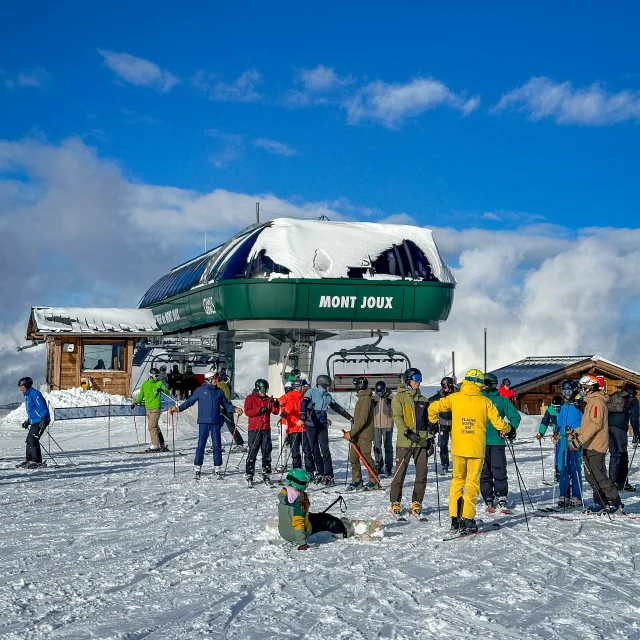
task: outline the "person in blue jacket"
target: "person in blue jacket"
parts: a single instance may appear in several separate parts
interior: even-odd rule
[[[580,409],[581,401],[575,381],[566,381],[562,385],[563,404],[557,418],[557,430],[554,436],[554,442],[557,447],[557,458],[560,475],[559,499],[558,507],[578,506],[582,501],[582,451],[572,451],[569,445],[568,433],[580,427],[584,415]]]
[[[198,414],[199,436],[194,460],[196,479],[200,478],[206,445],[210,436],[213,449],[214,473],[218,476],[222,475],[222,457],[221,428],[223,423],[222,408],[230,415],[234,413],[242,416],[242,409],[235,407],[226,397],[223,391],[212,384],[215,372],[210,371],[205,374],[205,382],[193,392],[191,396],[179,406],[174,406],[170,408],[171,413],[181,412],[198,402]]]
[[[335,485],[331,454],[329,447],[328,427],[330,423],[327,413],[329,408],[348,420],[353,421],[352,417],[342,406],[335,402],[328,389],[331,384],[331,378],[327,375],[319,375],[316,380],[316,387],[310,389],[306,392],[301,404],[301,418],[298,426],[305,426],[306,434],[313,456],[317,475],[315,479],[315,483],[330,486]]]
[[[548,427],[552,426],[552,435],[556,434],[558,426],[557,421],[558,416],[563,403],[563,397],[557,395],[552,398],[551,404],[547,409],[541,421],[538,433],[536,435],[537,440],[541,441],[546,434]],[[558,483],[560,478],[558,463],[558,448],[556,444],[554,453],[555,467],[554,483]]]
[[[25,401],[28,418],[22,425],[23,428],[29,429],[26,441],[26,461],[16,466],[20,468],[34,469],[43,466],[40,439],[43,434],[50,423],[50,415],[48,405],[42,394],[37,390],[33,388],[33,380],[29,377],[24,377],[19,380],[19,387],[25,397]]]

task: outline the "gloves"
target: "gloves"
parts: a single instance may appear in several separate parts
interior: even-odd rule
[[[304,423],[308,420],[307,413],[305,412],[301,412],[300,414],[300,418],[299,423],[301,422],[302,424],[298,424],[298,426],[304,426]]]
[[[243,411],[242,408],[238,407],[235,407],[234,409],[234,413],[239,416],[241,416],[243,415]]]
[[[21,424],[22,428],[27,429],[30,427],[30,422],[28,419]]]
[[[287,420],[286,419],[288,415],[287,412],[283,410],[280,415],[283,420]]]
[[[352,441],[352,438],[351,431],[343,431],[343,438],[348,441]]]
[[[427,457],[429,457],[434,454],[435,451],[434,440],[431,438],[427,440]]]
[[[179,407],[174,405],[169,408],[169,412],[173,414],[178,413],[179,411]]]
[[[274,398],[272,398],[272,406],[277,409],[280,407],[280,403],[278,399]]]
[[[428,433],[432,435],[438,434],[439,430],[439,423],[437,422],[428,422],[427,429]]]
[[[418,433],[410,429],[406,429],[403,435],[413,443],[418,445],[420,441],[420,437]]]
[[[258,415],[264,416],[269,414],[270,412],[268,407],[263,407],[265,406],[259,408]]]
[[[578,451],[582,447],[582,443],[581,443],[577,434],[573,431],[568,431],[569,444],[572,451]]]
[[[516,436],[516,429],[514,429],[510,424],[510,430],[506,432],[501,432],[501,437],[504,439],[511,441],[515,440]]]
[[[305,544],[298,546],[297,550],[301,551],[305,551],[309,549],[309,548],[308,544]]]
[[[544,437],[542,433],[538,432],[535,437],[539,441],[541,441],[543,437]]]

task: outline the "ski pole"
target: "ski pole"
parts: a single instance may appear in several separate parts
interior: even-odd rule
[[[291,455],[291,448],[290,448],[284,465],[279,479],[279,483],[282,483],[282,479],[287,468],[287,466],[289,459]]]
[[[173,465],[174,479],[176,475],[176,462],[175,439],[175,420],[174,415],[175,414],[171,413],[172,438],[173,460]]]
[[[517,464],[515,456],[511,443],[505,438],[507,445],[510,450],[514,463],[516,469],[519,486],[520,487],[521,497],[526,526],[528,531],[530,530],[528,523],[528,518],[525,504],[524,500],[523,487],[521,482],[521,478],[519,470]]]
[[[396,471],[392,478],[390,485],[389,483],[389,488],[391,487],[397,475],[401,470],[406,463],[409,458],[414,450],[416,444],[412,442],[405,456],[401,462],[397,467]],[[378,506],[378,510],[379,510],[385,498],[386,490],[380,501]]]
[[[542,471],[542,479],[543,485],[545,482],[545,478],[544,463],[543,456],[542,443],[541,439],[539,440],[540,450],[541,461]]]
[[[42,442],[42,447],[53,462],[56,468],[60,466],[50,452],[50,451]]]
[[[322,513],[327,513],[336,503],[340,503],[340,509],[341,513],[346,513],[347,509],[347,505],[346,502],[341,494],[339,494],[338,498],[331,503],[326,509],[324,509]],[[344,505],[344,510],[343,508]]]
[[[606,509],[604,500],[601,494],[595,477],[593,473],[585,451],[583,448],[583,460],[585,464],[586,469],[589,475],[592,479],[593,483],[587,478],[588,481],[591,485],[594,491],[598,496],[603,507],[608,516],[609,520],[612,521],[611,513]]]
[[[68,459],[71,464],[72,465],[76,465],[75,464],[68,455],[62,448],[58,443],[54,437],[49,432],[49,436],[60,450],[64,456]]]
[[[531,497],[529,493],[516,461],[515,452],[511,443],[505,438],[505,442],[507,442],[516,470],[519,481],[524,489],[524,491],[527,495],[530,504],[532,509],[535,509],[532,502]]]
[[[132,411],[134,426],[136,437],[137,449],[139,453],[140,450],[140,446],[138,434],[136,419],[135,414],[135,406],[134,408],[133,406]]]
[[[634,448],[633,455],[632,453],[631,461],[629,462],[626,476],[623,488],[627,486],[631,468],[633,464],[638,445],[637,444],[632,448]]]
[[[368,463],[357,446],[353,441],[350,441],[351,446],[356,452],[362,462],[366,468],[370,476],[374,478],[378,486],[381,488],[382,486],[379,478]]]
[[[437,500],[438,516],[439,526],[441,526],[440,500],[439,487],[438,471],[437,462],[437,452],[435,444],[435,437],[434,440],[434,465],[436,482],[437,496]]]
[[[232,437],[232,443],[229,447],[229,451],[227,456],[227,460],[225,466],[225,467],[223,474],[223,478],[226,474],[231,452],[231,450],[235,441],[235,436],[237,429],[239,420],[239,416],[240,415],[236,414],[236,418],[234,430]]]

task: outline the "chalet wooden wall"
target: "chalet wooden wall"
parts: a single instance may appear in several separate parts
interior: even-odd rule
[[[94,389],[109,393],[130,396],[132,388],[132,375],[134,348],[134,339],[125,337],[109,338],[93,336],[48,336],[47,341],[47,383],[54,389],[67,389],[80,386],[83,378],[89,379]],[[124,371],[98,370],[83,371],[82,366],[84,344],[111,344],[115,342],[124,342]],[[64,344],[70,344],[74,346],[73,352],[64,351]]]

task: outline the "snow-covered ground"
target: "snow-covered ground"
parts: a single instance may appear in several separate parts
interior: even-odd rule
[[[387,491],[345,496],[351,518],[379,518],[388,524],[384,540],[376,542],[321,540],[302,553],[274,541],[265,531],[265,521],[276,513],[277,490],[261,486],[245,489],[239,454],[231,454],[228,478],[193,480],[192,457],[196,440],[195,418],[187,412],[179,416],[175,447],[188,455],[177,457],[175,477],[172,456],[138,456],[125,453],[137,449],[132,419],[111,420],[111,449],[107,449],[107,420],[55,423],[51,433],[68,454],[68,460],[45,435],[43,439],[61,466],[28,473],[12,467],[24,457],[24,432],[17,423],[0,423],[3,462],[0,474],[0,634],[7,639],[72,638],[154,639],[163,638],[311,639],[434,638],[640,638],[639,570],[640,520],[609,521],[605,518],[576,522],[530,517],[527,532],[513,465],[509,466],[515,516],[501,518],[501,531],[455,541],[441,541],[448,526],[447,502],[448,478],[440,478],[442,528],[437,522],[435,478],[431,472],[425,501],[429,522],[391,522]],[[534,503],[550,501],[552,489],[542,485],[539,446],[530,441],[517,444],[516,453]],[[331,441],[337,480],[345,480],[346,443],[339,438],[341,419],[335,419]],[[313,510],[322,510],[337,497],[333,489],[311,493]],[[553,474],[550,446],[544,451],[547,479]],[[405,504],[410,500],[414,473],[411,467],[404,496]],[[635,498],[626,500],[629,512],[640,513],[640,502]]]

